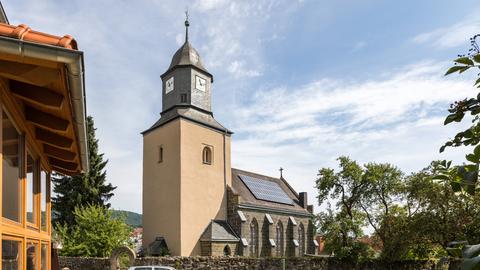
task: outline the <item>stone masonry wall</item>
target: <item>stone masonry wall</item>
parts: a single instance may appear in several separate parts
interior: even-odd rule
[[[243,248],[240,242],[240,249],[238,255],[257,257],[252,253],[251,244],[251,225],[254,220],[258,225],[258,252],[260,257],[283,256],[293,257],[298,256],[303,256],[303,254],[299,254],[300,248],[294,245],[293,240],[299,240],[299,226],[303,227],[304,237],[304,246],[302,250],[306,253],[315,255],[316,249],[313,243],[313,237],[312,233],[313,229],[310,218],[296,215],[274,213],[267,211],[239,209],[239,197],[232,192],[231,189],[228,189],[227,216],[228,221],[237,235],[241,238],[245,238],[248,242],[249,246]],[[277,252],[278,247],[272,247],[269,242],[269,238],[277,242],[278,239],[283,239],[283,243],[274,243],[283,247],[283,249]],[[283,228],[283,237],[277,238],[276,232],[276,228],[279,223]],[[237,214],[237,210],[241,210],[246,217],[246,221],[242,222]],[[264,215],[269,213],[273,220],[274,224],[269,224]],[[291,216],[295,218],[297,225],[293,225],[288,218]]]
[[[135,265],[159,265],[170,266],[180,270],[228,270],[232,269],[239,270],[281,270],[283,262],[281,258],[256,258],[234,257],[147,257],[136,259]],[[300,258],[287,258],[285,261],[285,270],[435,270],[447,269],[452,270],[457,269],[457,263],[445,264],[445,268],[433,261],[404,261],[388,263],[377,261],[372,261],[356,265],[345,263],[332,258],[322,257],[304,257]],[[109,270],[109,259],[60,257],[60,269],[67,267],[71,270]]]

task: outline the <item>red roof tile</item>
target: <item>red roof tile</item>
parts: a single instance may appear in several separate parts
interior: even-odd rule
[[[75,40],[72,36],[68,35],[61,37],[56,36],[32,30],[31,28],[24,24],[21,24],[17,26],[10,25],[8,24],[0,23],[0,36],[4,36],[26,41],[37,43],[50,45],[76,50],[78,49],[77,44]]]

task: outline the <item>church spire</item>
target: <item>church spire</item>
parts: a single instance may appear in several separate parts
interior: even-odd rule
[[[188,41],[188,27],[190,26],[189,21],[189,17],[188,10],[186,10],[185,13],[186,18],[185,21],[186,34],[185,37],[185,43],[189,42]]]

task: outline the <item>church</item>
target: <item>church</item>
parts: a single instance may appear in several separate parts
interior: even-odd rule
[[[275,178],[231,167],[231,140],[233,132],[221,125],[213,116],[211,103],[213,76],[205,67],[197,51],[193,48],[188,39],[188,31],[189,23],[187,18],[185,22],[186,29],[185,42],[175,53],[167,70],[160,76],[162,80],[162,111],[159,120],[143,132],[143,248],[147,255],[160,255],[159,248],[168,248],[170,254],[176,256],[226,256],[233,255],[254,257],[283,256],[293,257],[308,254],[316,254],[318,243],[314,238],[315,230],[312,222],[313,206],[307,204],[307,192],[297,193],[282,176]]]

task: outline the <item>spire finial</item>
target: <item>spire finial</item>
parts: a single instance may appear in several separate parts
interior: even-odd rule
[[[281,166],[279,170],[280,172],[280,178],[283,178],[283,170],[284,170]]]
[[[185,14],[186,19],[185,20],[186,33],[185,38],[185,42],[188,42],[188,27],[190,26],[189,21],[189,16],[188,9],[186,9]]]

